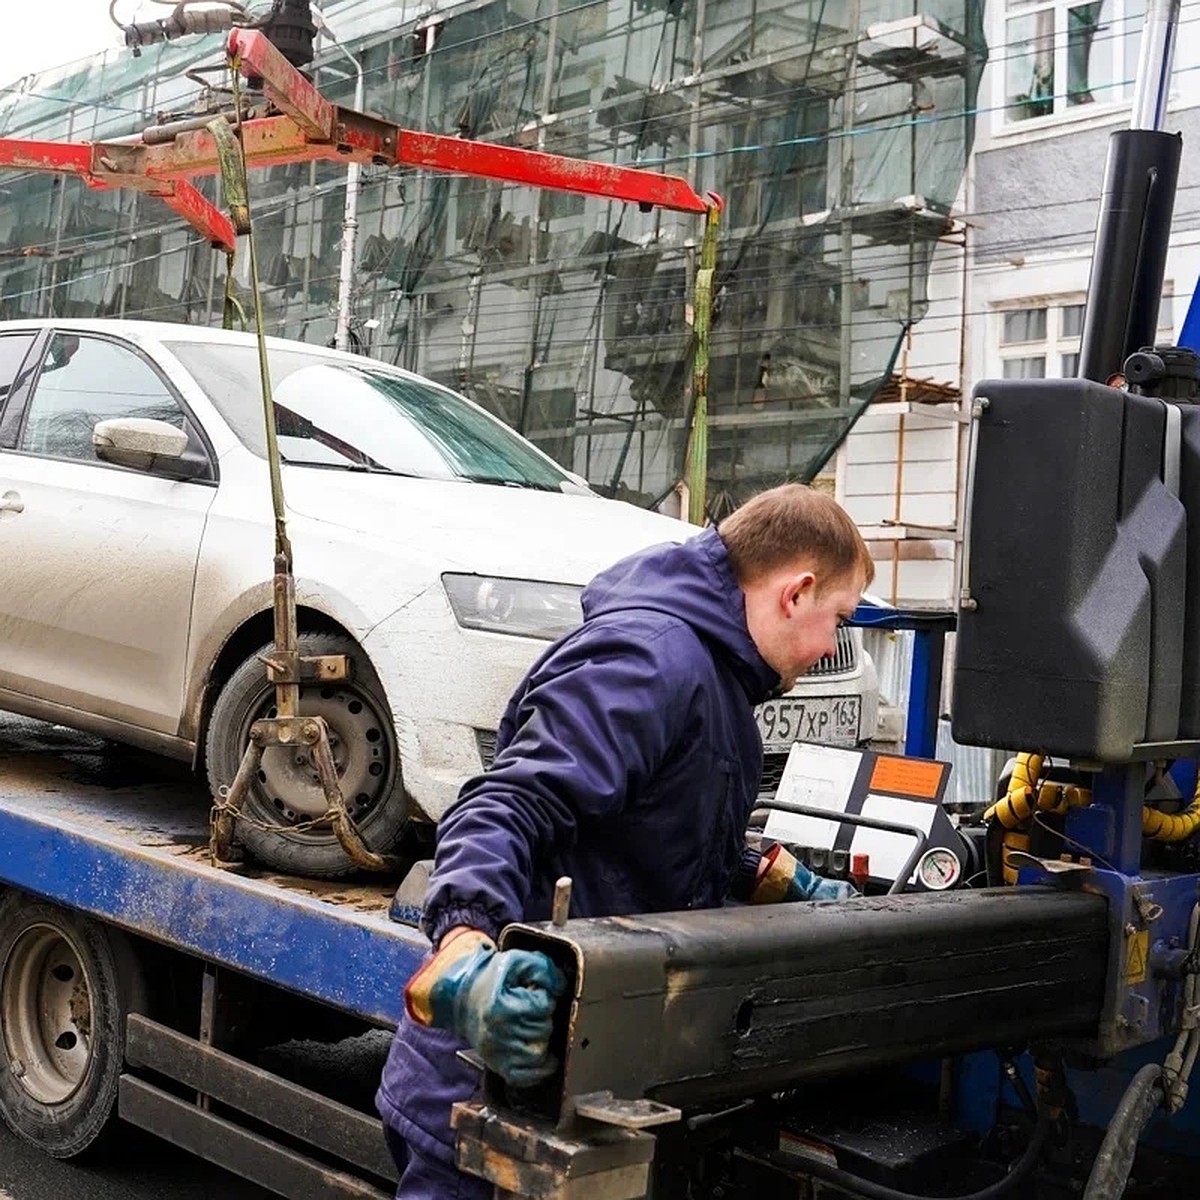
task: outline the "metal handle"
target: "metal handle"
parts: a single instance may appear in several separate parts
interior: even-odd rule
[[[968,430],[968,440],[962,527],[958,607],[963,611],[976,611],[977,602],[970,593],[971,517],[978,449],[980,420],[991,402],[985,397],[979,397],[972,400]]]
[[[5,493],[0,499],[0,512],[7,512],[20,513],[24,511],[25,506],[18,493],[10,491]]]
[[[904,865],[888,890],[888,894],[897,894],[903,891],[913,874],[926,846],[928,835],[918,827],[855,814],[834,812],[812,806],[777,800],[755,802],[755,808],[773,809],[833,822],[872,828],[909,836],[915,838],[915,845]]]

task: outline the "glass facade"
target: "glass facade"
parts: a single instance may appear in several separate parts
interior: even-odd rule
[[[709,494],[715,515],[764,485],[813,477],[890,371],[907,324],[923,315],[931,252],[954,228],[949,215],[971,141],[977,84],[984,57],[981,0],[474,0],[440,9],[388,0],[345,0],[325,6],[327,23],[364,72],[367,111],[405,126],[675,173],[725,197],[710,364]],[[605,493],[652,505],[681,478],[690,412],[691,309],[701,218],[442,174],[366,167],[361,178],[352,332],[359,351],[416,370],[475,399]],[[0,316],[95,315],[206,323],[220,321],[226,263],[152,198],[88,189],[75,180],[13,172],[0,179]],[[0,99],[0,131],[6,136],[92,141],[126,137],[226,98],[218,37],[144,51],[109,54],[30,78]],[[251,182],[268,332],[322,344],[333,339],[346,174],[337,164],[301,164],[254,172]],[[356,70],[342,51],[323,46],[313,76],[329,99],[352,105]],[[234,273],[245,298],[245,262]]]

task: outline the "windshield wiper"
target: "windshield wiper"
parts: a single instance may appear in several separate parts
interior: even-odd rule
[[[387,471],[385,467],[365,452],[334,434],[316,425],[312,420],[275,400],[273,404],[279,436],[312,441],[336,453],[344,455],[349,460],[345,465],[347,469],[357,469]],[[340,467],[344,464],[322,464]]]
[[[471,474],[461,474],[459,478],[470,482],[496,486],[502,486],[514,488],[552,492],[559,492],[561,489],[559,485],[525,480],[517,480],[501,477]]]
[[[338,470],[359,473],[378,474],[406,478],[419,478],[423,477],[414,473],[395,470],[377,465],[354,461],[349,461],[342,463],[323,461],[312,461],[284,456],[281,461],[290,466],[301,466],[321,469]]]

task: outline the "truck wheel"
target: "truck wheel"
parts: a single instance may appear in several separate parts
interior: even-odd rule
[[[76,913],[11,892],[0,903],[0,1115],[12,1132],[55,1158],[68,1159],[99,1149],[115,1124],[118,1083],[123,1065],[127,1014],[144,1009],[144,990],[136,957],[124,936]]]
[[[334,634],[300,634],[299,643],[302,655],[348,655],[352,665],[351,678],[341,683],[304,685],[300,693],[300,713],[323,716],[329,728],[333,754],[347,808],[368,848],[382,853],[392,848],[408,823],[409,803],[401,785],[395,734],[390,711],[377,675],[361,648],[346,636]],[[313,825],[327,809],[315,768],[304,748],[270,747],[265,751],[257,777],[251,784],[236,826],[236,836],[251,856],[275,870],[317,877],[338,877],[356,870],[326,822]],[[206,745],[208,777],[215,796],[233,782],[255,720],[275,715],[275,697],[261,658],[272,650],[268,645],[241,664],[221,689],[212,711]]]

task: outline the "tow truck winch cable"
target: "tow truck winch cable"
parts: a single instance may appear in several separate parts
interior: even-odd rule
[[[885,1185],[866,1180],[852,1173],[816,1160],[805,1160],[801,1167],[793,1156],[774,1151],[760,1153],[740,1151],[741,1156],[787,1172],[820,1180],[866,1200],[935,1200],[928,1196],[896,1190]],[[996,1200],[1009,1194],[1029,1177],[1041,1156],[1054,1125],[1051,1119],[1044,1117],[1037,1123],[1027,1146],[1002,1179],[977,1191],[950,1197],[940,1197],[936,1200]]]

